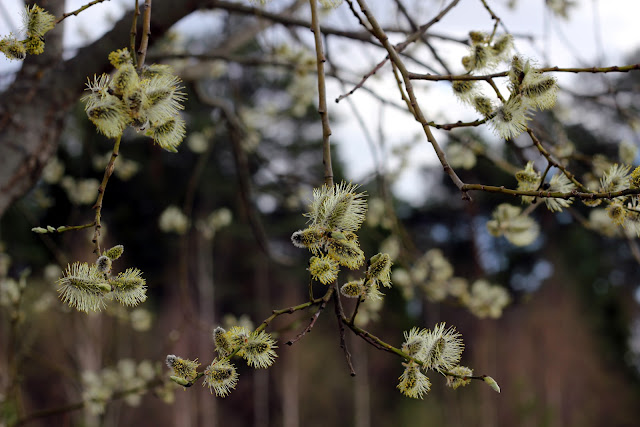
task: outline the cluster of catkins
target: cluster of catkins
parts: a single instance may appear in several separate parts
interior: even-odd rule
[[[249,366],[256,368],[266,368],[272,365],[277,355],[275,351],[276,341],[267,333],[263,331],[250,331],[247,327],[235,326],[228,331],[218,326],[213,333],[213,338],[218,355],[201,374],[197,369],[201,364],[196,360],[184,359],[174,355],[167,355],[166,362],[173,372],[172,380],[178,384],[187,387],[192,385],[195,380],[204,375],[203,386],[209,387],[210,391],[219,397],[226,397],[235,387],[238,381],[238,374],[236,368],[230,361],[231,356],[238,356],[244,358]]]
[[[414,328],[404,333],[405,341],[402,346],[402,351],[414,359],[402,364],[405,368],[397,387],[404,395],[413,398],[421,398],[432,388],[429,378],[422,372],[431,369],[441,373],[447,377],[447,385],[455,389],[470,383],[474,371],[470,368],[458,365],[464,346],[461,336],[453,327],[445,329],[445,324],[440,322],[433,330]]]
[[[101,133],[110,138],[118,138],[129,125],[139,131],[142,131],[164,149],[171,152],[176,152],[185,135],[185,123],[178,112],[184,108],[182,102],[186,99],[181,80],[173,74],[170,66],[155,64],[136,69],[129,51],[125,48],[112,52],[109,56],[109,60],[116,70],[113,75],[103,74],[87,84],[90,94],[83,98],[87,115]]]
[[[526,130],[531,110],[536,109],[542,110],[551,108],[556,102],[558,85],[555,78],[544,74],[529,61],[517,55],[511,58],[510,69],[508,73],[509,83],[509,97],[505,100],[500,100],[497,108],[494,100],[482,94],[479,88],[478,80],[468,79],[454,81],[452,86],[455,95],[462,101],[471,105],[488,120],[495,132],[502,138],[510,139],[515,137]],[[471,45],[469,55],[462,58],[462,65],[468,73],[479,72],[493,69],[500,63],[508,60],[513,46],[513,37],[508,34],[498,36],[493,40],[483,32],[471,31],[470,36]]]
[[[291,240],[295,246],[309,249],[313,254],[309,262],[309,271],[312,277],[325,285],[336,281],[340,265],[353,270],[361,267],[365,260],[364,252],[360,249],[356,232],[364,221],[367,208],[363,193],[357,193],[357,186],[343,182],[333,187],[324,186],[313,191],[313,199],[309,206],[309,212],[305,214],[310,220],[310,225],[306,228],[293,233]],[[348,297],[377,299],[381,298],[380,286],[391,287],[390,272],[391,260],[388,254],[377,254],[369,260],[366,273],[364,278],[346,283],[341,289],[342,294]]]
[[[40,54],[44,51],[45,41],[44,35],[49,31],[55,27],[55,17],[36,5],[31,6],[27,6],[23,14],[23,31],[26,36],[23,40],[19,40],[12,34],[11,34],[0,39],[0,50],[9,60],[24,60],[28,54]]]
[[[146,300],[146,281],[142,276],[142,272],[136,268],[130,268],[112,277],[111,272],[112,262],[120,257],[124,250],[123,245],[118,245],[104,252],[94,264],[77,262],[68,266],[62,277],[57,281],[59,294],[62,301],[67,303],[72,307],[84,312],[101,310],[106,304],[105,300],[114,299],[126,306],[135,306]]]

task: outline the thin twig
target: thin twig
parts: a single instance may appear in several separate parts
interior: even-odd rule
[[[411,101],[415,118],[422,126],[426,137],[433,147],[440,162],[444,170],[454,183],[462,192],[462,198],[466,200],[471,199],[463,188],[464,184],[447,161],[445,154],[431,131],[430,126],[423,114],[417,100],[411,81],[408,76],[408,71],[395,49],[371,12],[364,0],[357,0],[359,5],[372,27],[372,33],[383,45],[386,49],[390,58],[395,64],[402,75],[407,93]],[[452,2],[451,7],[458,2]]]
[[[310,275],[308,286],[309,298],[310,302],[314,300],[313,287],[313,279]]]
[[[421,37],[426,33],[427,29],[442,19],[460,0],[453,0],[450,4],[441,11],[438,15],[428,22],[419,27],[417,31],[414,32],[404,41],[394,46],[395,52],[400,53],[409,45]],[[366,74],[356,86],[350,91],[340,96],[335,100],[338,102],[354,93],[359,88],[363,86],[367,79],[373,75],[378,70],[389,60],[390,56],[388,54],[382,61],[375,66],[373,70]],[[370,13],[364,12],[369,21],[372,24],[369,18]],[[350,6],[354,11],[351,0],[347,0]],[[378,26],[380,34],[384,34],[382,28]],[[358,3],[363,11],[362,4]],[[377,37],[375,33],[371,33]]]
[[[149,38],[151,34],[150,26],[151,24],[151,10],[152,0],[146,0],[143,6],[144,10],[143,15],[143,27],[140,45],[137,52],[138,56],[137,61],[137,69],[141,69],[144,64],[148,46]]]
[[[348,323],[351,324],[353,324],[357,315],[358,311],[360,306],[363,301],[363,298],[358,298],[358,301],[357,301],[352,314],[351,318],[350,318]]]
[[[65,13],[63,15],[56,19],[55,23],[58,24],[64,20],[65,19],[71,16],[76,16],[83,11],[96,4],[101,3],[105,1],[110,1],[108,0],[94,0],[79,8],[71,12]]]
[[[440,56],[436,50],[433,46],[429,41],[425,34],[420,34],[421,41],[425,44],[432,54],[436,60],[442,67],[446,73],[451,74],[451,72],[448,66],[444,60]],[[402,13],[409,23],[413,31],[418,31],[418,26],[417,24],[401,0],[395,0],[398,10]]]
[[[300,333],[294,338],[285,343],[290,346],[301,339],[306,333],[310,332],[320,315],[323,310],[324,310],[334,291],[334,287],[330,287],[329,289],[321,299],[322,301],[318,309],[315,314],[311,317],[309,325]]]
[[[506,102],[499,89],[495,83],[493,78],[489,78],[487,81],[492,88],[493,88],[496,95],[499,98],[502,103],[504,103]]]
[[[325,58],[323,50],[317,6],[317,0],[309,0],[311,11],[311,30],[314,35],[314,40],[315,44],[318,88],[318,96],[319,102],[318,111],[321,117],[323,138],[323,154],[324,176],[324,182],[327,187],[333,187],[333,174],[330,141],[331,129],[329,124],[328,113],[326,98],[326,88],[324,66]]]
[[[337,281],[333,282],[334,294],[334,308],[338,325],[339,330],[340,342],[340,346],[344,353],[346,361],[350,371],[350,374],[353,378],[356,374],[356,373],[351,360],[351,355],[349,351],[346,343],[345,334],[345,326],[344,328],[345,318],[344,311],[340,297],[340,293],[338,289]]]
[[[95,246],[94,253],[99,257],[101,253],[100,246],[101,212],[103,203],[104,194],[109,179],[113,173],[115,165],[115,162],[119,154],[119,148],[121,140],[121,135],[116,138],[110,159],[105,169],[103,179],[98,189],[98,196],[96,202],[92,208],[95,210],[95,216],[94,225],[95,229],[92,241]]]
[[[498,25],[502,26],[506,33],[511,33],[506,27],[504,23],[502,21],[493,11],[487,3],[486,0],[481,0],[482,3],[484,7],[488,12],[493,20],[495,20],[495,22],[493,32],[491,35],[492,40],[496,32]]]
[[[557,198],[562,199],[577,198],[586,200],[605,199],[611,199],[622,196],[633,195],[640,194],[640,189],[636,188],[632,189],[631,188],[614,192],[582,192],[575,190],[568,192],[557,192],[545,190],[517,190],[505,188],[504,186],[499,187],[480,184],[464,184],[462,190],[465,191],[479,191],[505,194],[515,196],[527,196],[545,198]]]
[[[427,122],[428,125],[437,129],[447,130],[447,131],[455,128],[468,127],[476,127],[486,123],[489,119],[480,119],[470,122],[465,122],[459,121],[454,123],[440,124],[433,122]]]
[[[624,66],[596,67],[575,68],[547,67],[536,69],[542,73],[549,72],[587,73],[597,74],[598,73],[624,72],[628,72],[636,70],[640,70],[640,64],[632,64]],[[409,78],[413,80],[419,80],[440,81],[444,80],[451,81],[482,80],[488,80],[492,78],[508,76],[508,71],[507,71],[484,75],[471,75],[467,74],[461,75],[437,75],[431,74],[409,73]]]
[[[256,329],[256,333],[261,331],[265,329],[273,320],[281,315],[286,314],[291,314],[298,311],[308,308],[312,306],[321,304],[326,298],[328,300],[333,292],[332,288],[329,288],[323,297],[294,306],[282,309],[273,310],[271,315],[262,322]]]
[[[395,80],[402,99],[405,103],[408,110],[411,114],[415,116],[415,112],[412,105],[410,100],[406,94],[403,88],[404,86],[403,81],[399,73],[396,65],[392,61],[392,69]]]
[[[588,189],[581,183],[576,179],[574,174],[573,174],[563,165],[559,162],[555,160],[542,144],[540,140],[538,139],[530,128],[527,128],[527,132],[530,136],[534,144],[540,152],[547,160],[551,164],[562,171],[563,174],[575,185],[585,193],[589,193]]]
[[[130,33],[129,51],[131,56],[134,68],[137,68],[137,55],[135,54],[136,50],[137,24],[137,19],[140,14],[139,7],[139,0],[135,0],[134,11]]]

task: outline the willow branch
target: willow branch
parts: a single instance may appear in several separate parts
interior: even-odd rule
[[[587,193],[589,192],[586,187],[576,179],[574,174],[573,174],[564,166],[559,162],[555,160],[542,144],[540,140],[536,137],[531,129],[527,127],[527,132],[530,136],[533,142],[536,147],[540,152],[547,160],[551,164],[557,168],[575,185],[580,189]]]
[[[346,361],[350,371],[350,374],[352,377],[357,376],[351,360],[351,355],[349,351],[346,343],[345,334],[345,325],[346,319],[344,311],[340,297],[340,293],[337,281],[334,281],[333,286],[334,290],[334,309],[338,326],[340,339],[340,346],[344,353]]]
[[[301,339],[306,333],[310,332],[322,312],[325,308],[332,295],[334,292],[334,288],[330,287],[323,297],[321,298],[321,302],[315,314],[311,317],[309,325],[300,333],[294,338],[285,343],[290,346]]]
[[[135,48],[136,43],[137,31],[137,19],[140,14],[139,7],[139,1],[135,0],[134,10],[133,15],[131,28],[130,33],[129,49],[134,67],[137,68],[138,61],[137,60],[137,55],[133,52],[136,52],[136,46]]]
[[[507,71],[484,75],[470,75],[466,74],[462,75],[441,75],[414,73],[409,73],[409,78],[413,80],[446,81],[488,80],[494,78],[508,76],[508,71]],[[599,73],[624,72],[628,72],[636,70],[640,70],[640,64],[630,64],[632,65],[621,66],[599,67],[571,68],[551,67],[539,68],[538,70],[543,73],[548,72],[588,73],[596,74]]]
[[[627,189],[614,192],[583,192],[575,190],[568,192],[558,192],[543,190],[517,190],[505,188],[504,186],[499,187],[480,184],[464,184],[462,190],[465,191],[479,191],[505,194],[515,196],[528,196],[544,198],[557,198],[562,199],[577,198],[586,200],[601,199],[611,199],[622,196],[633,195],[640,194],[640,189]]]
[[[455,172],[446,159],[446,155],[435,138],[426,119],[423,114],[416,97],[411,81],[408,76],[408,71],[395,49],[391,44],[383,30],[369,10],[365,0],[357,0],[360,7],[372,26],[372,33],[383,45],[386,49],[390,58],[395,64],[402,75],[407,93],[409,95],[415,118],[422,126],[427,139],[431,143],[444,170],[454,183],[463,193],[462,198],[469,201],[469,196],[463,188],[464,184]],[[458,2],[452,2],[451,7]]]
[[[358,311],[360,306],[363,301],[363,298],[358,298],[351,317],[348,322],[349,324],[353,324],[357,315]]]
[[[413,360],[413,358],[400,350],[383,341],[374,335],[363,329],[355,325],[356,324],[349,323],[348,319],[343,318],[343,323],[347,325],[354,333],[362,338],[377,348],[384,351],[395,354],[407,360]]]
[[[466,127],[476,127],[486,123],[489,119],[480,119],[470,122],[464,122],[460,121],[453,123],[440,124],[433,122],[428,122],[428,125],[437,129],[447,130],[447,131],[452,129]]]
[[[143,6],[144,10],[143,15],[143,27],[140,45],[136,55],[138,55],[137,62],[137,68],[141,69],[144,64],[148,46],[149,38],[151,34],[150,26],[151,24],[151,10],[152,0],[146,0]]]
[[[412,105],[410,100],[406,94],[405,90],[403,89],[404,85],[403,80],[399,73],[397,66],[392,62],[392,69],[395,80],[402,99],[405,103],[408,111],[415,116],[415,112]]]
[[[428,29],[443,18],[460,0],[454,0],[446,7],[434,18],[421,26],[404,41],[394,46],[397,53],[401,53],[406,47],[424,35]],[[335,101],[338,102],[352,94],[359,88],[363,86],[367,79],[373,75],[378,70],[392,57],[388,54],[382,61],[375,66],[373,70],[366,74],[356,86],[356,87],[347,93],[339,96]],[[358,0],[358,3],[372,25],[373,25],[369,17],[370,13],[366,12]],[[379,32],[384,34],[382,28],[378,25]],[[372,34],[382,42],[382,41],[372,30]],[[352,6],[352,2],[347,0],[350,6]]]
[[[55,23],[58,24],[67,18],[71,16],[76,16],[83,11],[96,4],[101,3],[105,1],[110,1],[108,0],[94,0],[79,8],[71,12],[65,13],[63,15],[56,19]]]
[[[420,37],[421,41],[425,44],[430,51],[436,61],[441,65],[445,72],[451,74],[451,72],[447,64],[440,56],[437,51],[429,41],[424,32]],[[399,11],[403,14],[405,18],[409,23],[411,27],[414,32],[418,31],[418,26],[405,6],[401,0],[394,0],[397,6]]]
[[[325,79],[324,64],[326,60],[324,55],[317,6],[317,0],[309,0],[311,11],[311,31],[313,32],[316,52],[316,58],[319,106],[318,111],[320,115],[322,124],[323,146],[324,183],[328,187],[333,187],[333,173],[331,157],[330,139],[331,131],[329,123],[326,99],[326,84]]]
[[[312,306],[321,304],[326,300],[330,299],[331,295],[334,291],[330,287],[322,298],[315,299],[295,306],[288,307],[283,309],[273,310],[271,315],[267,318],[256,328],[256,332],[259,332],[263,330],[276,318],[284,314],[291,314],[297,311],[303,310]]]
[[[400,349],[393,346],[381,340],[381,339],[367,331],[353,324],[348,323],[346,317],[343,320],[355,334],[376,347],[380,349],[396,355],[407,361],[412,361],[428,369],[427,363],[417,359],[404,352]],[[438,370],[438,372],[444,375],[460,378],[466,378],[478,380],[484,380],[488,375],[465,376],[442,370]]]
[[[115,165],[115,162],[119,154],[119,148],[121,140],[121,136],[118,136],[115,141],[111,156],[104,173],[102,181],[98,189],[98,196],[96,202],[92,208],[96,211],[94,223],[95,231],[92,240],[95,246],[94,253],[99,256],[101,252],[99,240],[100,239],[101,219],[101,212],[103,204],[104,193],[109,179],[113,173]]]

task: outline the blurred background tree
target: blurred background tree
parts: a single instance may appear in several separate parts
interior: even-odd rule
[[[111,32],[65,57],[60,26],[47,34],[45,54],[28,57],[0,98],[0,236],[3,246],[0,265],[2,311],[0,397],[3,423],[37,425],[350,425],[359,426],[419,423],[427,425],[529,425],[632,426],[637,418],[640,326],[635,278],[640,260],[636,237],[629,237],[578,202],[558,214],[539,208],[533,214],[544,232],[522,248],[490,234],[486,226],[498,204],[514,201],[504,194],[474,193],[472,203],[464,201],[438,163],[418,172],[430,194],[418,203],[397,197],[393,187],[417,150],[431,150],[424,143],[403,135],[389,118],[401,103],[384,86],[394,79],[386,66],[387,80],[367,85],[343,101],[357,113],[331,116],[332,126],[349,122],[370,146],[376,169],[359,182],[368,193],[369,213],[359,240],[365,253],[387,252],[394,255],[393,286],[381,306],[362,307],[359,318],[378,336],[399,347],[402,331],[446,321],[465,335],[463,363],[495,377],[504,392],[500,395],[477,383],[454,392],[437,379],[425,400],[406,399],[394,388],[401,371],[397,359],[346,334],[357,376],[350,377],[331,310],[323,314],[309,336],[289,347],[285,343],[308,325],[308,313],[280,317],[272,324],[280,345],[275,365],[266,371],[239,367],[241,380],[232,395],[222,400],[198,388],[184,390],[169,381],[163,361],[166,354],[192,355],[207,364],[214,351],[211,328],[251,322],[256,326],[275,309],[298,304],[307,298],[307,255],[290,244],[291,233],[305,226],[304,213],[312,188],[322,185],[322,133],[316,105],[315,51],[308,35],[309,17],[307,1],[273,2],[267,5],[218,1],[174,2],[157,0],[152,7],[152,39],[147,62],[169,63],[185,82],[187,135],[177,154],[167,153],[134,132],[126,131],[102,212],[104,246],[125,244],[124,263],[145,271],[149,300],[133,310],[112,305],[101,313],[87,315],[70,310],[57,299],[54,283],[63,268],[75,260],[93,262],[91,231],[59,234],[34,234],[30,230],[37,226],[91,223],[99,179],[110,155],[111,143],[96,131],[78,102],[87,76],[109,70],[107,54],[128,44],[132,12],[115,21]],[[637,165],[637,72],[614,75],[580,76],[573,89],[567,88],[555,109],[535,115],[529,126],[577,173],[594,173],[616,162]],[[482,128],[469,127],[438,134],[463,181],[514,188],[514,173],[539,154],[526,137],[503,142]],[[342,3],[340,11],[327,9],[322,21],[327,51],[327,75],[344,94],[353,88],[371,66],[346,67],[358,48],[381,60],[385,53]],[[489,14],[484,26],[443,34],[427,32],[405,55],[417,70],[437,74],[462,74],[460,63],[441,56],[449,43],[466,52],[468,30],[492,31]],[[373,1],[378,18],[397,36],[410,34],[446,7],[466,7],[468,2],[430,2],[394,1],[385,6]],[[191,39],[170,30],[174,24],[200,8],[209,10],[215,24]],[[498,283],[501,290],[484,307],[465,304],[456,292],[484,289]],[[358,95],[379,105],[379,129],[357,122],[369,109]],[[333,157],[337,183],[345,176],[344,168],[363,159]],[[545,2],[552,13],[571,16],[570,2]],[[62,0],[39,3],[57,17],[67,11]],[[332,142],[343,145],[351,144],[337,132]],[[509,306],[495,302],[508,294]],[[636,54],[624,64],[639,62]],[[337,17],[351,17],[347,25]]]

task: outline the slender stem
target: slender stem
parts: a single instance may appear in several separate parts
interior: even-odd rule
[[[350,318],[348,323],[351,324],[355,323],[354,322],[360,306],[363,301],[363,299],[362,298],[358,298],[358,301],[357,301],[352,314],[351,318]]]
[[[79,8],[71,12],[65,13],[63,15],[56,19],[55,23],[58,24],[64,20],[65,19],[71,16],[76,16],[83,11],[96,4],[101,3],[105,1],[110,1],[108,0],[94,0]]]
[[[552,166],[552,164],[548,162],[548,163],[543,173],[540,178],[540,183],[537,189],[537,190],[541,190],[543,186],[547,175]]]
[[[534,144],[540,152],[547,160],[551,164],[563,172],[564,175],[575,185],[585,193],[589,193],[588,189],[581,183],[575,178],[575,175],[568,171],[566,167],[559,162],[555,160],[542,144],[540,140],[538,139],[530,128],[527,128],[527,132],[530,136]]]
[[[467,379],[481,380],[484,381],[484,379],[488,377],[487,375],[466,376],[464,375],[456,374],[452,372],[448,371],[440,370],[438,372],[445,376],[456,377],[456,378]]]
[[[494,93],[495,91],[497,97],[499,98],[502,103],[505,103],[505,100],[496,84],[495,83],[493,78],[489,78],[487,81],[494,90]]]
[[[441,20],[452,8],[458,4],[459,0],[454,0],[435,17],[425,24],[421,26],[404,41],[395,46],[395,51],[400,53],[410,44],[422,37],[427,30],[433,25]],[[363,86],[367,79],[373,75],[379,69],[389,60],[390,56],[389,54],[381,62],[377,64],[371,72],[367,73],[357,85],[350,91],[338,97],[336,103],[352,94],[359,88]],[[369,17],[360,3],[358,2],[361,8],[369,20]],[[351,1],[347,0],[350,7],[355,12]],[[363,24],[367,30],[371,32],[370,28]]]
[[[138,0],[135,0],[134,11],[130,33],[129,51],[133,62],[133,66],[137,68],[137,60],[136,49],[135,44],[136,46],[137,28],[137,19],[140,14],[139,9],[139,4]]]
[[[286,314],[291,314],[297,311],[305,309],[312,306],[321,304],[326,299],[330,298],[332,291],[330,287],[322,298],[315,299],[298,305],[286,308],[277,310],[273,310],[271,315],[267,318],[256,328],[256,332],[259,332],[265,329],[273,320],[281,315]]]
[[[489,40],[493,40],[497,30],[497,28],[501,22],[501,20],[493,11],[489,6],[486,1],[487,0],[481,0],[482,3],[484,7],[490,15],[491,19],[495,21],[493,30]],[[503,23],[503,27],[504,29],[504,25]]]
[[[56,227],[56,232],[60,233],[68,231],[74,231],[81,230],[87,228],[93,227],[96,223],[95,222],[91,222],[91,223],[73,226],[61,226],[57,228]]]
[[[399,74],[397,66],[392,62],[392,68],[395,80],[402,99],[405,103],[409,112],[415,116],[415,112],[412,105],[410,100],[406,94],[405,90],[403,88],[404,85],[401,77]]]
[[[349,351],[346,343],[345,334],[345,318],[344,311],[340,297],[340,293],[338,289],[337,281],[333,282],[333,287],[335,291],[333,296],[334,298],[334,308],[338,325],[340,340],[340,346],[344,353],[346,361],[350,371],[350,374],[353,378],[356,374],[356,373],[351,360],[351,355]]]
[[[309,298],[310,302],[314,300],[313,289],[313,279],[310,275],[308,286]]]
[[[487,80],[498,77],[504,77],[508,76],[508,71],[484,75],[471,75],[467,74],[461,75],[437,75],[431,74],[409,73],[409,78],[413,80],[419,80],[440,81],[444,80],[448,81],[471,80]],[[640,63],[623,66],[597,67],[573,68],[548,67],[537,69],[541,72],[558,72],[581,73],[594,73],[627,72],[636,70],[640,70]]]
[[[489,120],[486,118],[484,119],[479,119],[472,122],[465,122],[459,121],[454,123],[438,124],[434,122],[428,122],[428,125],[438,129],[446,130],[450,130],[455,128],[468,127],[476,127],[481,125],[487,122]]]
[[[622,196],[640,194],[640,188],[629,189],[613,192],[581,192],[576,190],[569,192],[555,192],[544,190],[527,190],[529,191],[508,189],[503,186],[499,187],[480,184],[464,184],[462,190],[465,191],[481,191],[493,193],[498,193],[516,196],[528,196],[544,198],[558,198],[563,199],[576,198],[588,200],[597,199],[611,199]]]
[[[437,51],[432,45],[429,41],[425,34],[421,34],[421,40],[427,47],[429,49],[435,60],[439,62],[442,67],[447,73],[451,73],[447,64],[440,56]],[[401,0],[395,0],[398,9],[409,23],[413,32],[418,31],[418,26],[412,17],[411,13],[407,9]]]
[[[309,0],[311,11],[311,30],[314,35],[316,54],[316,58],[319,106],[318,111],[320,115],[322,124],[323,144],[324,183],[328,187],[333,187],[333,172],[331,158],[331,152],[330,141],[331,129],[329,124],[328,113],[326,98],[326,89],[324,65],[326,59],[324,55],[317,6],[317,0]]]
[[[152,0],[146,0],[143,6],[144,10],[143,15],[143,30],[140,44],[139,48],[137,52],[138,57],[137,60],[137,68],[141,69],[144,64],[148,46],[149,38],[151,34],[150,26],[151,20],[151,10]]]
[[[383,45],[386,49],[390,58],[395,64],[402,75],[407,93],[409,96],[413,110],[414,116],[418,122],[420,122],[427,139],[431,143],[444,170],[449,176],[456,186],[463,192],[462,198],[466,200],[471,199],[463,188],[464,184],[455,172],[446,159],[446,155],[435,138],[426,119],[423,114],[418,102],[410,79],[409,78],[409,73],[397,52],[390,42],[388,38],[369,9],[365,0],[356,0],[372,27],[372,33]]]
[[[300,333],[294,338],[285,343],[290,346],[301,339],[306,333],[310,332],[320,315],[323,310],[325,309],[326,305],[331,298],[331,296],[334,292],[334,288],[330,287],[329,289],[321,299],[322,301],[318,309],[315,314],[311,317],[309,325]]]
[[[357,335],[364,339],[371,344],[380,349],[397,355],[405,359],[410,360],[415,360],[410,356],[398,349],[383,341],[374,335],[363,329],[359,327],[354,324],[348,322],[348,319],[344,318],[343,320],[346,325]]]
[[[94,224],[95,229],[92,241],[95,246],[94,253],[100,257],[100,245],[101,213],[103,202],[104,193],[109,179],[113,173],[115,162],[119,154],[119,148],[121,140],[121,135],[116,138],[111,156],[104,173],[103,179],[98,189],[98,196],[96,202],[92,208],[96,210]]]

